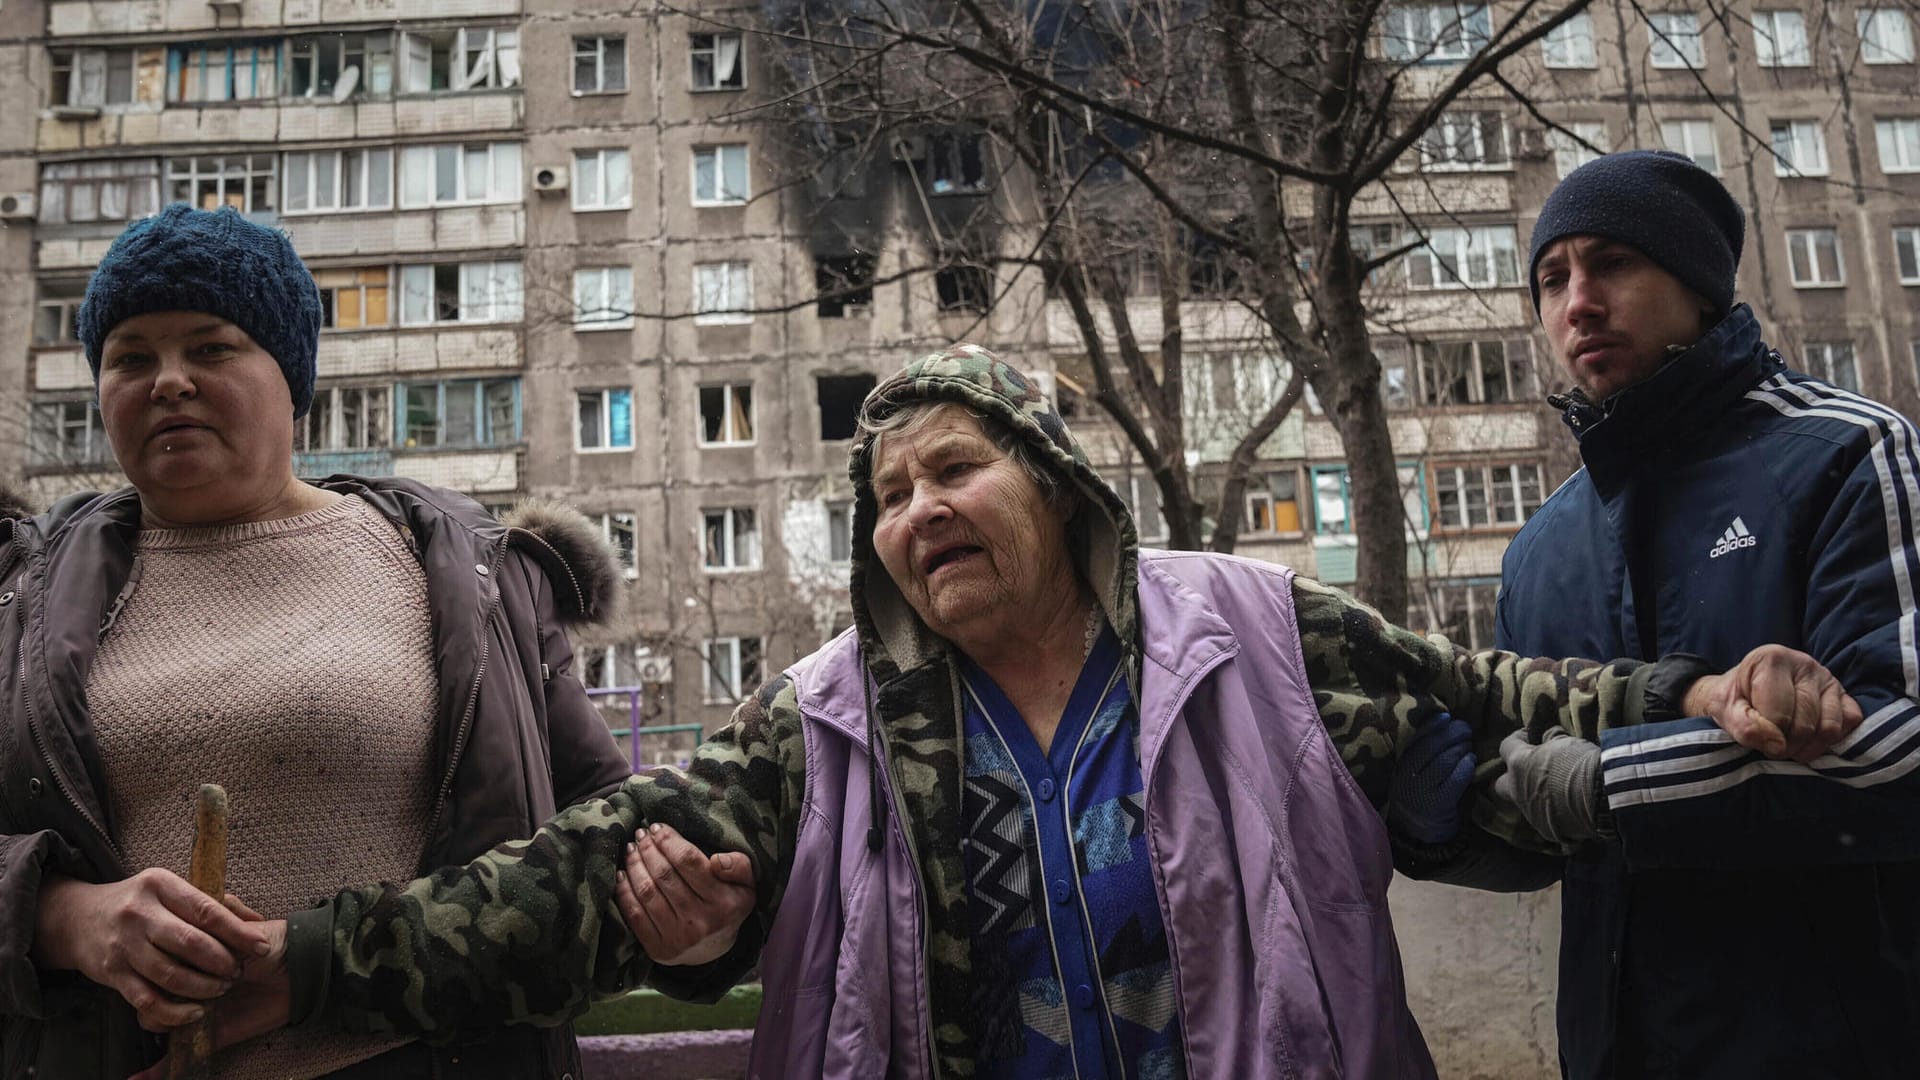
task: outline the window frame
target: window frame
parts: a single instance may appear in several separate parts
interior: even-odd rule
[[[485,142],[459,141],[402,145],[395,156],[395,210],[437,209],[460,206],[509,205],[524,202],[523,147],[519,142],[498,140]],[[468,157],[483,146],[488,154],[486,193],[476,198],[470,192]],[[452,198],[440,199],[441,150],[450,147],[454,150],[454,186],[459,194]],[[409,162],[425,162],[426,201],[413,201],[408,194]],[[498,182],[503,178],[509,178],[508,189],[504,195]]]
[[[131,221],[157,213],[162,206],[162,188],[167,179],[164,164],[158,156],[91,161],[52,162],[41,165],[39,181],[38,224],[57,225]],[[74,190],[88,189],[94,216],[76,219],[72,214]],[[101,213],[105,192],[116,187],[120,188],[119,198],[125,213],[110,215]],[[51,194],[57,184],[58,195]]]
[[[633,281],[633,269],[630,264],[576,267],[573,273],[573,329],[577,332],[589,332],[629,330],[635,325]],[[583,286],[597,276],[603,301],[597,317],[589,317],[582,292]],[[615,283],[624,279],[624,303],[619,303],[621,297]]]
[[[399,381],[394,384],[393,401],[395,411],[394,450],[408,452],[498,450],[514,447],[524,441],[524,428],[522,376],[514,375],[499,377],[476,377]],[[410,445],[409,393],[412,388],[430,386],[436,388],[435,423],[435,442],[431,445]],[[459,392],[469,387],[473,395],[476,441],[469,443],[449,444],[442,439],[447,426],[449,387]],[[487,388],[499,384],[511,385],[512,437],[503,439],[493,430],[494,422],[488,410]]]
[[[1307,466],[1307,495],[1311,500],[1313,515],[1310,536],[1314,538],[1342,538],[1356,536],[1352,526],[1352,500],[1349,468],[1344,464],[1319,464]],[[1403,518],[1412,518],[1405,511],[1417,506],[1420,512],[1418,525],[1408,519],[1407,528],[1411,537],[1421,537],[1429,534],[1432,527],[1432,507],[1429,501],[1427,470],[1415,461],[1398,461],[1396,467],[1397,478],[1402,485]],[[1320,481],[1321,476],[1339,476],[1339,495],[1343,508],[1342,522],[1347,528],[1338,531],[1327,528],[1322,516]],[[1411,490],[1407,490],[1409,479]]]
[[[182,43],[167,46],[164,97],[166,105],[203,105],[277,100],[282,97],[286,78],[281,59],[281,40],[266,39]],[[220,53],[219,76],[223,84],[222,96],[206,96],[207,77],[213,68],[209,56]],[[244,59],[251,61],[248,96],[240,96],[238,75],[243,52],[251,54]],[[195,66],[199,68],[199,97],[188,96],[188,84]],[[262,52],[270,57],[263,77]]]
[[[633,175],[631,165],[631,151],[621,146],[574,150],[573,156],[573,182],[569,185],[571,209],[577,213],[630,210],[632,206]],[[591,160],[597,172],[597,201],[589,203],[582,200],[583,162]],[[608,178],[616,173],[610,166],[617,158],[620,176],[624,179],[625,194],[619,201],[609,201],[606,197],[609,187]]]
[[[1674,118],[1660,121],[1661,140],[1666,149],[1683,154],[1711,175],[1718,176],[1722,174],[1717,142],[1717,129],[1710,118]],[[1698,155],[1695,136],[1703,130],[1705,134],[1706,148],[1711,157],[1711,166],[1702,163]],[[1669,128],[1676,131],[1682,136],[1678,141],[1684,145],[1676,146],[1669,136]]]
[[[58,109],[114,109],[139,102],[137,48],[64,47],[49,49],[50,67],[48,93],[48,107]],[[90,68],[97,68],[98,96],[89,93]],[[124,98],[118,99],[116,80],[124,76]],[[57,95],[54,91],[63,78],[65,83]]]
[[[390,450],[393,430],[392,383],[365,383],[321,386],[316,388],[312,408],[297,424],[295,452],[309,454]],[[357,446],[347,432],[351,425],[343,401],[346,395],[357,393],[363,396],[357,416],[362,417],[359,435],[366,440]],[[315,445],[312,427],[323,419],[331,429],[321,445]]]
[[[1856,32],[1859,42],[1859,57],[1863,64],[1879,66],[1911,64],[1915,62],[1915,52],[1912,22],[1905,9],[1897,7],[1862,7],[1856,11]],[[1869,27],[1875,25],[1898,27],[1897,40],[1898,49],[1889,49],[1889,43],[1877,39],[1878,35],[1869,36]]]
[[[373,330],[389,330],[400,324],[394,302],[396,295],[393,267],[383,263],[371,266],[326,267],[313,270],[312,274],[323,301],[322,333],[352,333]],[[339,295],[347,291],[357,291],[361,321],[357,326],[339,326]],[[370,288],[385,292],[382,304],[386,312],[386,320],[379,323],[368,322],[366,315]],[[362,276],[379,272],[385,279],[381,282],[362,280],[335,283],[321,280],[345,273]],[[330,292],[335,294],[330,302],[325,294]]]
[[[694,264],[694,294],[695,312],[691,321],[697,326],[746,325],[753,322],[753,278],[751,261],[746,259],[726,259]],[[723,278],[721,284],[726,295],[722,302],[744,295],[744,303],[738,308],[704,306],[708,297],[702,275],[708,271],[718,271]]]
[[[1430,526],[1435,533],[1459,534],[1518,530],[1538,511],[1549,495],[1542,463],[1532,460],[1494,461],[1451,461],[1441,460],[1430,466],[1432,501],[1429,518]],[[1451,473],[1458,486],[1452,489],[1460,494],[1455,505],[1458,522],[1449,518],[1444,498],[1449,488],[1442,483],[1444,473]],[[1485,522],[1476,524],[1471,519],[1471,505],[1467,495],[1474,489],[1465,482],[1470,478],[1477,481]],[[1508,504],[1516,516],[1513,520],[1503,520],[1497,511],[1502,503],[1494,496],[1503,487],[1507,490]],[[1531,502],[1527,494],[1527,480],[1524,474],[1530,469],[1532,487]],[[1503,481],[1495,478],[1495,470],[1506,470],[1509,474]]]
[[[358,86],[352,97],[388,98],[394,95],[399,83],[400,46],[397,34],[390,29],[359,32],[291,34],[282,40],[283,49],[280,62],[283,98],[294,100],[332,99],[342,73],[349,67],[358,67],[360,71]],[[305,76],[309,84],[306,90],[295,90],[297,70],[304,64],[307,68]],[[324,83],[322,77],[330,59],[333,81]]]
[[[1844,288],[1846,284],[1845,260],[1838,228],[1830,225],[1785,229],[1791,284],[1797,289],[1811,289]],[[1822,235],[1831,237],[1836,277],[1830,280],[1820,277],[1801,278],[1797,245],[1805,245],[1806,267],[1816,273],[1820,270],[1817,242]]]
[[[1690,11],[1657,11],[1645,13],[1649,36],[1648,65],[1657,70],[1699,71],[1706,67],[1705,41],[1697,13]],[[1656,21],[1663,23],[1692,22],[1691,31],[1678,31],[1669,25],[1656,25]],[[1691,41],[1691,54],[1679,46],[1685,41]],[[1663,60],[1663,54],[1671,54],[1671,59]]]
[[[1920,172],[1920,117],[1901,116],[1875,117],[1874,123],[1875,139],[1878,161],[1883,174],[1894,175]]]
[[[32,401],[29,413],[27,460],[35,466],[57,468],[115,466],[116,462],[100,411],[90,398]],[[83,431],[82,446],[77,457],[68,457],[69,432]],[[52,415],[53,428],[43,427],[43,419]],[[49,454],[49,435],[54,453]],[[76,418],[75,409],[81,410]]]
[[[1577,136],[1596,146],[1610,146],[1606,124],[1602,120],[1566,120],[1561,126],[1572,131],[1572,136],[1560,130],[1550,129],[1546,132],[1546,139],[1554,160],[1557,178],[1562,179],[1581,166],[1604,155],[1588,150],[1572,137]]]
[[[752,186],[750,145],[746,143],[727,143],[723,144],[697,144],[690,149],[690,204],[697,208],[728,207],[746,205],[751,199]],[[726,160],[731,151],[736,151],[742,160],[740,172],[745,184],[745,190],[737,195],[726,188]],[[711,195],[703,195],[701,188],[701,160],[704,155],[710,155],[713,163],[712,172],[714,183]]]
[[[210,209],[202,205],[200,186],[204,183],[215,183],[215,208],[235,205],[228,200],[228,188],[237,183],[243,202],[234,208],[244,215],[277,215],[280,189],[280,154],[271,152],[239,152],[230,154],[190,155],[165,159],[163,167],[164,194],[170,202],[185,202],[198,209]],[[265,193],[269,205],[255,205],[256,195]],[[175,192],[183,184],[192,197],[184,198]],[[231,160],[243,163],[237,171],[228,165]],[[202,166],[213,162],[213,169],[203,171]],[[263,171],[261,161],[267,164]]]
[[[765,661],[764,639],[757,636],[730,635],[703,639],[700,646],[703,670],[702,689],[703,703],[709,705],[735,705],[762,681]],[[750,641],[751,647],[755,687],[746,686],[748,672],[744,656]],[[723,647],[727,650],[728,659],[724,670],[715,658],[715,650]],[[727,692],[727,696],[715,696],[716,685]]]
[[[638,511],[611,510],[599,513],[596,518],[603,537],[612,552],[624,578],[630,580],[638,579]],[[623,524],[619,519],[624,519],[627,543],[623,545],[618,539],[616,526]]]
[[[1388,60],[1425,66],[1452,65],[1466,62],[1488,45],[1492,36],[1490,5],[1483,3],[1449,2],[1428,2],[1398,5],[1388,8],[1382,19],[1382,54]]]
[[[1829,176],[1831,164],[1826,147],[1823,127],[1817,120],[1797,119],[1776,119],[1769,121],[1769,146],[1772,153],[1774,176],[1781,178],[1812,178]],[[1804,169],[1799,159],[1800,149],[1808,149],[1818,160],[1817,170]],[[1780,154],[1781,136],[1784,132],[1794,152],[1790,155]],[[1811,141],[1802,137],[1811,134]]]
[[[1514,163],[1512,137],[1503,114],[1497,110],[1462,108],[1443,111],[1416,141],[1423,172],[1511,171]],[[1462,148],[1463,142],[1470,145],[1473,157],[1440,159],[1433,152],[1444,148],[1450,151]],[[1488,147],[1489,117],[1498,143],[1498,159],[1490,159]],[[1437,144],[1429,137],[1437,137]]]
[[[571,95],[575,97],[617,95],[629,92],[627,34],[602,34],[598,35],[576,35],[572,37]],[[582,58],[582,46],[586,41],[594,44],[595,84],[590,90],[580,87],[580,62]],[[619,41],[620,49],[618,87],[609,87],[607,76],[612,69],[607,60],[607,42]]]
[[[573,430],[575,452],[587,454],[614,453],[630,453],[635,449],[636,443],[634,404],[634,393],[632,387],[576,388]],[[593,398],[597,398],[597,445],[586,445],[584,406]],[[625,396],[626,419],[626,444],[620,444],[615,441],[617,430],[614,419],[616,397]]]
[[[761,527],[761,516],[756,507],[739,505],[702,506],[699,540],[703,572],[709,574],[751,573],[763,569],[765,545]],[[721,525],[718,550],[709,544],[709,533],[717,516]],[[750,546],[750,551],[744,553],[740,550],[744,539]],[[717,564],[711,560],[716,554],[722,561]]]
[[[1859,394],[1861,387],[1859,373],[1859,352],[1851,340],[1834,341],[1809,341],[1802,346],[1803,371],[1819,378],[1840,389]],[[1838,351],[1843,349],[1849,378],[1845,380],[1838,378],[1834,363]],[[1815,350],[1820,350],[1821,355],[1817,368],[1815,362]]]
[[[1597,49],[1590,12],[1582,10],[1541,38],[1542,62],[1544,67],[1551,70],[1591,70],[1597,68]],[[1573,54],[1556,60],[1556,51]],[[1584,37],[1579,36],[1576,26],[1584,29]]]
[[[1768,9],[1752,13],[1755,37],[1755,52],[1757,65],[1764,68],[1803,68],[1811,66],[1811,47],[1806,28],[1804,13],[1797,9]],[[1789,17],[1798,34],[1797,49],[1781,50],[1779,43],[1781,38],[1780,29],[1782,19]],[[1764,18],[1769,30],[1763,32],[1760,25]]]
[[[1895,256],[1895,268],[1898,281],[1902,286],[1920,286],[1920,225],[1894,226],[1891,230]]]
[[[692,32],[689,36],[689,90],[693,93],[718,93],[739,91],[747,88],[746,67],[745,36],[737,32],[724,31]],[[726,84],[718,78],[720,43],[725,37],[735,40],[736,52],[734,66],[735,83]],[[704,54],[711,55],[710,67],[714,77],[709,84],[703,85],[699,78],[698,57]],[[704,48],[698,40],[704,37],[712,40]]]
[[[1406,289],[1419,292],[1508,288],[1521,286],[1517,228],[1513,225],[1448,226],[1427,229],[1426,242],[1407,252]],[[1475,261],[1483,261],[1489,276],[1483,280],[1461,271],[1471,268]],[[1416,282],[1416,266],[1427,264],[1427,284]],[[1444,254],[1434,243],[1443,237],[1452,242],[1452,252]],[[1490,239],[1483,255],[1474,248],[1480,238]],[[1454,266],[1443,276],[1440,271],[1447,268],[1447,254],[1452,255]]]
[[[755,403],[752,382],[730,382],[702,383],[696,387],[696,445],[701,448],[733,448],[753,446],[757,443],[757,417],[754,413]],[[721,438],[712,441],[707,438],[706,394],[711,390],[719,392]],[[743,412],[747,431],[745,438],[739,438],[734,419]],[[744,411],[737,407],[743,390],[746,400]]]
[[[29,340],[33,349],[69,349],[81,344],[77,331],[77,313],[84,299],[87,283],[83,281],[41,281],[38,285],[34,306],[33,322],[29,331]],[[43,338],[41,331],[44,320],[43,313],[50,310],[56,312],[58,335],[50,339]]]
[[[364,147],[284,152],[281,156],[280,179],[280,216],[291,217],[352,213],[389,212],[395,209],[395,161],[392,147],[384,146]],[[333,159],[331,205],[318,205],[320,162],[324,157]],[[347,167],[349,154],[358,161],[360,204],[345,204],[348,186]],[[304,207],[293,208],[293,182],[296,158],[300,162],[306,183]],[[385,203],[372,203],[373,180],[384,176]],[[376,164],[384,158],[384,165]]]
[[[489,325],[518,323],[524,320],[524,266],[519,260],[479,260],[467,262],[413,263],[399,265],[395,279],[400,293],[398,326],[407,327]],[[429,318],[425,321],[410,319],[408,313],[411,286],[408,280],[410,273],[423,270],[429,274],[429,286],[426,296]],[[459,314],[453,319],[443,319],[438,316],[440,291],[439,272],[442,267],[456,268],[455,296]],[[469,315],[470,275],[481,273],[480,267],[491,277],[484,315]],[[511,289],[501,287],[503,267],[513,267]]]

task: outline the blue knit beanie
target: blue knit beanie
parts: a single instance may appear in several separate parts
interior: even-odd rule
[[[119,235],[93,274],[77,316],[78,332],[97,386],[104,341],[113,328],[130,317],[161,311],[193,311],[217,316],[241,328],[277,361],[290,389],[294,419],[305,416],[315,393],[317,343],[323,314],[317,284],[282,232],[249,221],[229,206],[210,213],[176,202],[155,216],[134,222]]]
[[[1631,245],[1713,305],[1715,317],[1724,315],[1733,305],[1735,277],[1744,242],[1744,213],[1717,179],[1683,155],[1663,150],[1634,150],[1602,156],[1572,171],[1547,198],[1532,232],[1528,282],[1537,313],[1540,295],[1535,270],[1544,250],[1563,237],[1585,235],[1602,237]]]

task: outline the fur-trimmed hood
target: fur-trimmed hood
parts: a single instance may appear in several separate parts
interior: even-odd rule
[[[535,558],[554,585],[561,620],[570,626],[607,624],[617,611],[622,577],[619,561],[602,532],[572,507],[553,500],[530,498],[515,504],[500,520],[509,530],[509,543]]]
[[[4,484],[0,484],[0,520],[22,519],[32,516],[34,512],[27,503],[25,497],[14,489]]]

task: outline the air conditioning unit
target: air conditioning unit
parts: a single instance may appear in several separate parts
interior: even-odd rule
[[[37,199],[35,194],[30,192],[0,194],[0,220],[15,221],[31,221],[37,216]]]
[[[872,313],[871,305],[863,303],[848,303],[843,305],[842,317],[850,319],[857,318],[870,318]]]
[[[672,682],[672,662],[670,657],[650,657],[640,657],[636,663],[636,674],[639,681],[644,684],[664,684]]]
[[[533,187],[536,192],[547,194],[558,194],[567,191],[569,182],[569,169],[562,165],[538,167],[533,174]]]

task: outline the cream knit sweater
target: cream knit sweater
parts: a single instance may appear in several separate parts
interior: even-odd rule
[[[99,648],[87,689],[118,839],[130,872],[156,866],[186,874],[192,835],[191,797],[203,782],[220,783],[230,795],[228,889],[269,918],[280,917],[352,883],[411,880],[424,847],[437,686],[424,573],[395,529],[362,500],[349,496],[319,511],[282,520],[206,529],[142,531],[130,592]],[[399,1045],[396,1041],[309,1031],[282,1031],[225,1051],[216,1058],[215,1076],[255,1080],[316,1077]]]

